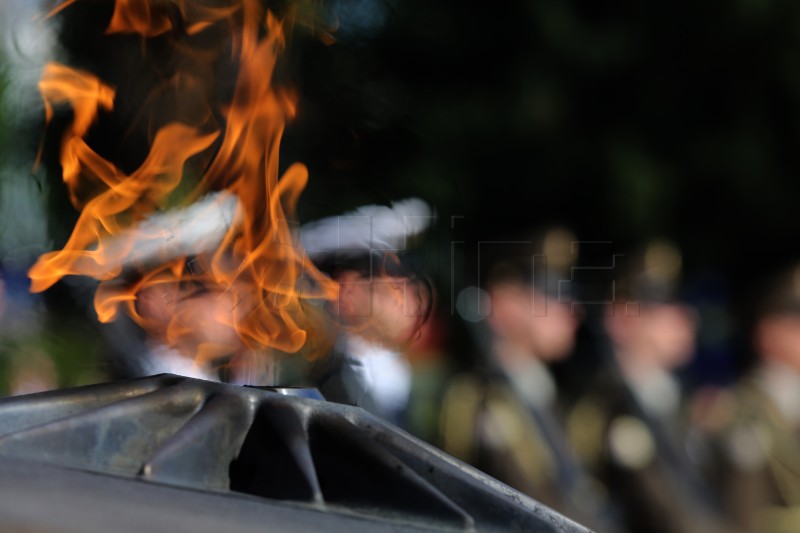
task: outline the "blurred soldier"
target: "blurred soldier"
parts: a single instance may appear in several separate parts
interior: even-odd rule
[[[453,360],[450,346],[449,324],[445,322],[441,315],[433,315],[422,327],[418,337],[410,345],[405,353],[411,366],[412,374],[412,385],[406,412],[404,429],[413,435],[427,442],[436,443],[439,437],[439,418],[444,391],[444,385],[453,372]]]
[[[711,503],[711,497],[700,481],[700,476],[685,453],[685,428],[682,390],[674,371],[689,361],[694,349],[696,323],[693,310],[677,298],[682,259],[678,249],[665,241],[655,241],[649,245],[625,282],[625,290],[618,291],[604,319],[605,330],[611,345],[611,355],[586,396],[576,404],[570,415],[569,432],[586,467],[602,480],[623,514],[627,530],[634,532],[705,532],[718,530],[719,514]]]
[[[338,322],[340,329],[334,352],[327,357],[316,362],[311,372],[312,381],[329,401],[357,405],[399,426],[403,426],[412,386],[412,373],[410,365],[404,355],[404,350],[417,335],[430,314],[432,306],[432,290],[427,281],[405,265],[395,256],[374,253],[367,255],[328,258],[328,264],[322,266],[340,286],[338,301],[331,305],[331,313]]]
[[[703,425],[712,438],[716,461],[715,478],[729,513],[747,531],[765,533],[794,532],[800,530],[800,264],[775,280],[764,296],[757,309],[753,335],[753,344],[758,357],[755,367],[740,382],[730,394],[720,393],[706,405]]]
[[[604,496],[578,465],[564,434],[557,386],[548,365],[568,357],[572,352],[580,320],[573,311],[571,299],[566,294],[558,295],[559,281],[570,279],[569,271],[574,259],[574,237],[566,230],[554,230],[545,237],[543,247],[547,268],[546,279],[532,278],[534,253],[517,250],[521,261],[496,261],[491,271],[483,297],[492,309],[477,316],[466,316],[462,303],[466,292],[460,297],[459,310],[477,333],[477,343],[484,345],[483,367],[455,377],[447,389],[442,408],[442,443],[445,450],[583,524],[601,531],[613,531],[610,518],[605,515]]]
[[[137,340],[138,327],[129,345],[139,356],[121,358],[132,359],[126,372],[141,375],[164,372],[239,383],[314,385],[330,390],[331,400],[375,406],[373,412],[394,420],[394,412],[404,403],[408,390],[406,363],[398,357],[397,347],[404,344],[419,328],[431,309],[430,287],[403,266],[394,251],[405,250],[408,241],[418,236],[434,220],[431,208],[424,201],[410,197],[387,206],[366,205],[340,216],[327,217],[302,225],[293,246],[301,246],[306,255],[339,283],[339,299],[330,306],[328,315],[320,310],[324,302],[308,302],[303,309],[313,331],[301,353],[316,356],[329,353],[335,337],[338,341],[333,359],[310,369],[304,357],[290,357],[269,348],[254,350],[246,348],[234,326],[237,315],[259,305],[245,289],[231,290],[207,281],[190,282],[169,280],[139,290],[135,309],[146,328],[145,341]],[[135,228],[131,236],[134,252],[122,256],[117,266],[171,260],[188,255],[187,270],[204,272],[223,235],[236,221],[237,198],[213,193],[186,208],[153,215],[141,225],[152,228],[168,228],[173,238],[166,243],[138,237]],[[179,313],[207,326],[170,335],[171,318]],[[334,377],[340,369],[346,374],[356,372],[350,391]],[[115,337],[126,336],[126,327],[116,322]],[[363,386],[372,391],[376,404],[368,403]],[[383,376],[398,376],[387,382]]]

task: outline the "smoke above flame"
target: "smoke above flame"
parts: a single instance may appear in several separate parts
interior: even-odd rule
[[[153,132],[147,157],[136,170],[127,174],[87,144],[87,135],[101,113],[113,113],[116,90],[93,73],[54,63],[45,66],[39,85],[49,123],[57,106],[71,106],[74,118],[63,135],[60,152],[63,179],[79,218],[63,249],[43,254],[29,271],[32,291],[40,293],[68,275],[89,276],[100,281],[93,303],[101,322],[113,321],[122,310],[164,343],[203,360],[229,354],[237,350],[262,351],[267,349],[312,354],[316,314],[309,300],[333,300],[338,286],[317,270],[298,243],[293,222],[297,201],[308,180],[307,167],[296,163],[279,176],[279,147],[286,122],[296,114],[296,96],[272,83],[276,62],[286,45],[286,32],[292,21],[289,14],[279,18],[258,0],[117,0],[106,34],[135,34],[141,37],[145,54],[147,41],[172,32],[181,36],[172,41],[172,49],[182,66],[157,89],[161,98],[168,93],[176,104],[165,117],[164,106],[152,110]],[[165,210],[180,192],[185,204],[202,203],[210,210],[216,204],[235,205],[232,222],[221,229],[218,247],[197,257],[176,256],[169,249],[171,240],[179,240],[175,229],[148,222]],[[221,104],[214,95],[215,62],[232,60],[238,71],[231,99]],[[135,263],[135,277],[129,271],[139,249],[149,244],[162,254]],[[81,0],[66,0],[53,10],[53,15]],[[154,299],[160,304],[158,312],[144,312]],[[174,305],[195,299],[199,305]],[[196,212],[198,225],[203,222],[203,212]],[[199,167],[199,176],[186,177]],[[210,307],[200,305],[200,301],[216,303]]]

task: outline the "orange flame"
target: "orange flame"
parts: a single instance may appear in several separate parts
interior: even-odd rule
[[[318,271],[295,241],[290,222],[309,175],[303,165],[295,164],[279,177],[278,152],[286,120],[295,116],[295,98],[272,85],[272,74],[285,42],[284,23],[254,0],[232,0],[222,7],[211,0],[118,0],[107,33],[135,33],[146,39],[175,30],[175,17],[180,15],[182,31],[191,36],[218,24],[225,24],[240,66],[232,100],[219,110],[224,116],[222,131],[211,118],[214,102],[206,101],[202,124],[187,124],[185,111],[175,110],[177,117],[159,128],[153,137],[148,157],[134,173],[126,174],[87,145],[86,135],[100,112],[112,112],[115,90],[92,74],[51,63],[44,70],[39,86],[49,123],[56,105],[69,104],[75,117],[63,137],[60,156],[63,174],[73,205],[82,211],[65,248],[42,255],[29,272],[34,292],[44,291],[66,275],[90,276],[101,281],[95,295],[95,310],[103,323],[115,319],[121,309],[162,342],[204,360],[242,350],[257,352],[271,348],[292,354],[303,349],[315,327],[315,314],[307,299],[335,300],[338,286]],[[209,158],[211,149],[217,149],[209,166],[188,199],[193,201],[214,190],[238,198],[234,224],[230,224],[215,251],[194,260],[203,267],[187,267],[186,257],[166,259],[156,266],[139,265],[140,279],[134,283],[119,280],[126,258],[144,241],[170,238],[142,223],[152,214],[164,208],[168,198],[178,188],[191,158]],[[201,67],[178,73],[167,85],[176,91],[190,86],[192,80],[211,86],[211,68]],[[76,1],[67,0],[52,12],[57,12]],[[186,54],[188,43],[175,52]],[[202,59],[189,64],[202,65]]]

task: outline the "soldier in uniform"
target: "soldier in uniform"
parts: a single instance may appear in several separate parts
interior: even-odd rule
[[[542,251],[547,267],[547,276],[532,277],[531,250],[519,251],[520,261],[504,260],[495,262],[485,284],[484,298],[491,309],[481,317],[469,319],[478,344],[483,346],[483,359],[481,367],[457,376],[449,383],[443,402],[441,419],[442,445],[447,452],[478,467],[491,475],[575,520],[599,531],[617,531],[605,505],[606,499],[599,486],[582,470],[570,448],[563,429],[559,392],[548,364],[570,357],[580,321],[567,294],[558,294],[559,280],[569,279],[569,269],[574,259],[574,237],[567,230],[550,231],[543,240]]]
[[[727,511],[745,531],[764,533],[794,532],[800,530],[800,264],[776,279],[766,292],[757,310],[753,331],[753,344],[757,357],[756,366],[730,391],[717,393],[712,401],[706,401],[702,422],[715,452],[712,473],[718,490],[723,496]]]
[[[685,452],[686,425],[684,421],[683,395],[674,371],[689,361],[694,349],[696,323],[692,309],[677,298],[682,258],[676,247],[665,241],[654,241],[639,256],[617,292],[603,319],[608,346],[607,360],[585,396],[577,402],[570,415],[568,431],[584,466],[603,482],[622,514],[626,530],[633,532],[655,532],[674,533],[722,531],[721,515],[695,466]]]
[[[316,361],[310,372],[312,382],[329,401],[357,405],[399,426],[404,425],[412,384],[412,370],[404,354],[409,343],[418,336],[421,328],[430,316],[433,304],[432,288],[425,278],[403,263],[395,256],[373,252],[354,256],[336,257],[323,267],[339,285],[339,299],[330,306],[339,330],[333,351],[326,357]]]

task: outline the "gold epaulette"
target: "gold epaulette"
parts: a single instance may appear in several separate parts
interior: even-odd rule
[[[569,414],[567,421],[567,437],[580,461],[591,468],[599,463],[604,446],[604,439],[605,427],[608,422],[607,416],[593,398],[585,398],[576,404]]]
[[[472,462],[475,458],[477,433],[476,428],[476,421],[481,408],[484,393],[483,388],[476,378],[466,373],[455,377],[447,388],[443,400],[440,418],[440,426],[442,434],[441,440],[444,451],[466,462]]]

